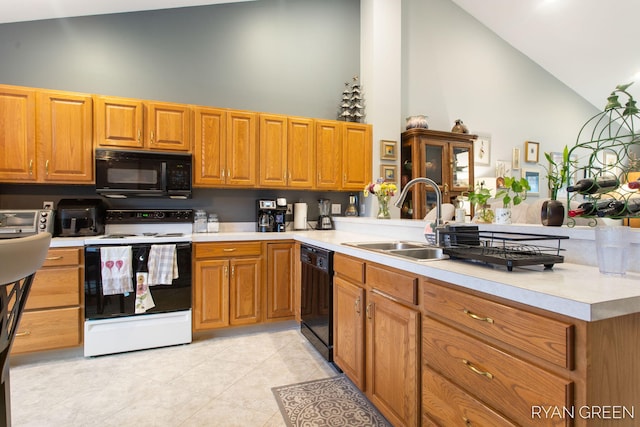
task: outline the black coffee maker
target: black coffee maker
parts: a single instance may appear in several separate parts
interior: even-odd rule
[[[275,200],[266,200],[262,199],[257,201],[257,232],[271,232],[275,231],[275,224],[276,202]]]

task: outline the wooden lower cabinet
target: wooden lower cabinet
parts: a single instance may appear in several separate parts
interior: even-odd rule
[[[516,425],[498,413],[471,396],[453,383],[426,366],[422,373],[422,379],[423,399],[422,403],[423,417],[423,426],[431,426],[435,425],[446,426],[454,426],[459,425],[463,426],[494,427],[512,427]]]
[[[340,254],[335,254],[334,261],[334,361],[358,387],[363,390],[368,398],[394,426],[418,426],[420,422],[420,313],[416,302],[406,302],[417,296],[418,277],[380,265],[372,264]],[[410,286],[408,293],[404,285]]]
[[[514,425],[553,426],[636,426],[638,421],[628,412],[636,410],[640,396],[638,381],[639,364],[637,356],[640,326],[640,313],[587,322],[427,278],[423,283],[422,408],[423,425],[472,425],[491,426]]]
[[[426,365],[452,380],[471,395],[476,397],[506,416],[517,424],[524,425],[531,421],[532,405],[538,405],[547,408],[567,408],[573,406],[573,381],[556,375],[538,367],[530,362],[505,352],[435,320],[425,316],[423,348]],[[545,420],[544,425],[566,425],[564,420],[558,418]]]
[[[265,311],[267,320],[276,320],[293,319],[295,308],[294,298],[295,294],[294,275],[295,251],[293,242],[266,243],[267,262],[266,295],[266,309]]]
[[[419,342],[420,320],[420,313],[418,309],[402,305],[374,290],[367,293],[366,324],[366,395],[394,426],[417,426],[419,422],[420,369],[420,346]]]
[[[260,242],[230,242],[226,243],[198,243],[194,245],[195,249],[194,274],[193,327],[195,331],[205,330],[237,325],[255,324],[261,321],[261,307],[262,255]]]
[[[84,264],[82,248],[51,248],[48,253],[43,266],[37,272],[25,305],[25,309],[21,318],[11,352],[15,354],[64,348],[82,345],[83,305],[82,299],[84,283]]]
[[[334,361],[360,390],[365,390],[365,375],[364,368],[365,364],[364,353],[364,311],[365,291],[362,287],[352,283],[340,277],[335,277],[333,291],[334,329]]]

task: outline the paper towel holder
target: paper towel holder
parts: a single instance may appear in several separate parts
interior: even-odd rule
[[[305,230],[308,228],[307,223],[307,217],[308,207],[306,203],[294,203],[294,230]]]

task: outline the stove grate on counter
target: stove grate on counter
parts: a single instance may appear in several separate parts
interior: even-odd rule
[[[471,233],[467,231],[446,231],[440,234],[445,244],[443,252],[449,255],[450,259],[458,259],[476,261],[492,264],[506,266],[508,271],[512,271],[513,267],[544,264],[545,269],[551,269],[555,264],[564,262],[564,257],[559,253],[563,250],[560,245],[562,239],[568,239],[568,236],[551,236],[538,234],[490,231],[477,231]]]

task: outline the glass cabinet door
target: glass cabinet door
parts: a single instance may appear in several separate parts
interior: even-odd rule
[[[451,181],[452,191],[462,191],[469,190],[472,185],[470,177],[473,176],[473,163],[471,146],[468,144],[460,144],[460,145],[452,143],[450,147],[451,151]]]
[[[443,144],[438,144],[431,143],[427,144],[423,144],[423,157],[424,161],[423,168],[423,172],[422,176],[432,179],[435,182],[441,187],[446,183],[447,176],[446,175],[446,146]]]

